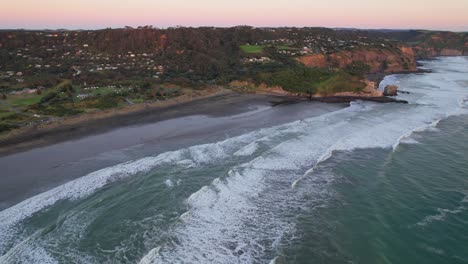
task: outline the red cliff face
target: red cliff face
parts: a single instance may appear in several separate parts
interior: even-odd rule
[[[451,49],[445,48],[441,50],[440,55],[443,56],[461,56],[463,55],[463,51],[461,50]]]
[[[398,49],[382,48],[359,49],[351,51],[342,51],[328,55],[318,54],[303,56],[298,59],[300,62],[309,67],[332,67],[343,68],[355,62],[360,62],[369,65],[371,73],[383,72],[387,73],[416,70],[416,65],[414,52],[411,47],[402,46]]]
[[[415,47],[416,55],[419,58],[428,58],[440,56],[459,56],[468,55],[468,48],[461,49],[457,49],[445,48],[441,50],[437,50],[434,48],[427,47],[423,47],[417,46],[419,47]]]
[[[323,68],[328,66],[328,64],[326,56],[323,54],[311,54],[313,55],[308,55],[298,58],[299,61],[303,64],[310,67],[318,67]]]

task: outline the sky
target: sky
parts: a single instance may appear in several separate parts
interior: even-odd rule
[[[0,28],[7,29],[23,28],[28,29],[56,29],[60,28],[75,29],[95,29],[111,27],[116,28],[127,26],[134,27],[148,25],[161,28],[176,26],[215,26],[226,27],[240,25],[249,25],[258,27],[271,26],[295,26],[300,27],[307,26],[388,29],[431,29],[461,31],[468,31],[468,0],[307,0],[150,0],[0,0]]]

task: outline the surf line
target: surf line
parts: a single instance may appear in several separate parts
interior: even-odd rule
[[[301,181],[308,175],[313,173],[318,166],[319,165],[323,162],[327,160],[332,157],[333,153],[336,149],[336,144],[334,144],[326,150],[324,154],[322,154],[316,162],[313,167],[306,171],[302,176],[297,179],[291,184],[291,188],[294,189],[296,188],[297,184]]]

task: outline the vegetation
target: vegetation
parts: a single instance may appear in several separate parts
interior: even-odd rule
[[[346,66],[344,70],[352,75],[361,76],[362,76],[370,71],[370,66],[362,62],[356,61],[351,64]],[[387,61],[383,62],[386,63],[386,62]]]
[[[360,82],[358,78],[347,73],[339,70],[334,71],[316,68],[298,68],[294,69],[289,69],[271,73],[264,73],[260,74],[260,80],[266,83],[270,86],[281,86],[286,90],[295,93],[306,94],[310,96],[317,94],[326,95],[341,92],[350,92],[348,91],[356,92],[360,91],[365,87],[364,83]]]
[[[163,29],[148,27],[98,30],[94,31],[74,31],[60,30],[56,31],[0,30],[0,99],[12,108],[0,105],[0,130],[4,131],[33,122],[41,122],[53,117],[61,117],[138,103],[166,100],[183,94],[187,91],[201,89],[211,86],[226,86],[233,81],[280,86],[291,92],[311,95],[315,93],[326,94],[341,92],[359,91],[364,86],[360,81],[369,70],[369,65],[357,61],[340,69],[339,64],[331,65],[331,69],[308,69],[296,61],[298,56],[320,53],[326,56],[344,51],[364,50],[374,48],[403,57],[400,47],[405,44],[415,46],[416,57],[424,57],[448,47],[468,53],[468,35],[464,33],[421,31],[382,31],[342,30],[319,28],[254,28],[246,26],[230,28],[215,28],[211,27],[191,28],[180,27]],[[402,68],[410,68],[412,61],[401,60]],[[381,70],[386,70],[393,61],[383,61]]]
[[[243,52],[248,53],[262,53],[264,47],[260,45],[241,45],[240,47]]]
[[[41,95],[33,94],[31,95],[26,95],[14,96],[10,96],[6,102],[8,102],[11,106],[18,107],[26,107],[31,105],[36,104],[40,102],[42,97]]]

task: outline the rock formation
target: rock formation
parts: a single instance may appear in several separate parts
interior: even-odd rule
[[[398,86],[396,85],[387,85],[384,89],[384,95],[387,96],[396,96],[398,92]]]

